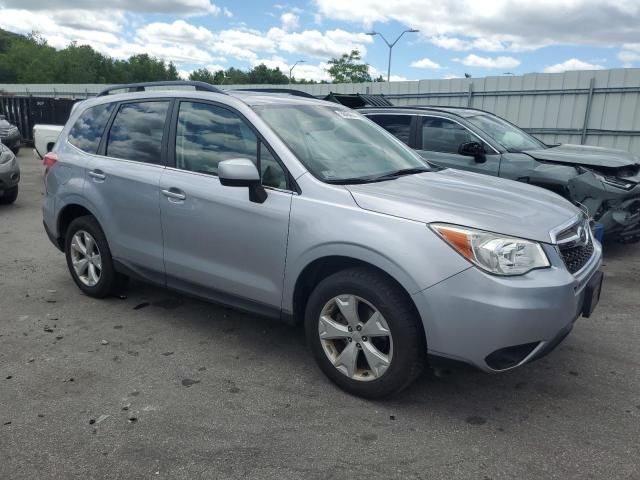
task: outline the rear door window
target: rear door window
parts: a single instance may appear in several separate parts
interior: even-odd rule
[[[367,117],[379,125],[407,145],[409,145],[410,141],[411,120],[413,116],[409,115],[368,115]]]
[[[470,142],[478,142],[484,144],[478,137],[466,128],[459,124],[449,119],[438,117],[430,117],[424,116],[422,119],[422,150],[446,153],[457,154],[460,144]]]
[[[114,103],[107,103],[87,108],[78,118],[69,132],[68,139],[69,143],[86,152],[92,154],[96,154],[106,126],[114,108]]]
[[[161,164],[161,156],[163,133],[170,101],[147,101],[143,102],[122,104],[115,117],[108,136],[105,154],[110,157],[118,158],[154,164]]]

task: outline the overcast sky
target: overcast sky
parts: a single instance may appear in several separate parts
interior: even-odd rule
[[[393,49],[392,80],[458,77],[468,73],[477,76],[610,68],[640,66],[640,0],[475,0],[298,0],[282,3],[260,0],[212,1],[208,0],[0,0],[0,28],[22,33],[38,30],[54,47],[62,48],[75,39],[117,59],[143,52],[175,62],[183,75],[196,68],[206,67],[213,70],[231,67],[247,68],[260,63],[287,71],[296,60],[306,60],[294,70],[297,76],[319,80],[328,78],[325,70],[327,59],[358,48],[375,74],[386,72],[388,49],[381,38],[364,35],[373,30],[380,32],[391,41],[406,28],[420,29],[419,33],[407,33]]]

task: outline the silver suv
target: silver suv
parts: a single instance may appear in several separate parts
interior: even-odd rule
[[[43,209],[45,229],[53,243],[65,253],[70,275],[81,290],[93,297],[107,297],[132,277],[294,324],[304,323],[309,346],[323,373],[346,391],[369,398],[387,396],[409,385],[420,374],[428,355],[466,362],[490,373],[518,367],[549,352],[569,333],[577,317],[590,315],[598,300],[601,286],[601,250],[582,212],[556,194],[526,184],[449,169],[434,170],[404,144],[357,112],[335,104],[292,95],[219,90],[207,84],[184,82],[177,84],[126,85],[127,93],[117,94],[113,88],[78,105],[51,153],[45,156],[47,191]]]

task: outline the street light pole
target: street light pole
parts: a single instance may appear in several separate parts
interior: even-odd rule
[[[305,63],[305,60],[297,60],[290,69],[289,74],[289,84],[291,84],[292,78],[292,72],[296,65],[300,63]]]
[[[415,33],[420,31],[416,29],[407,29],[399,34],[399,35],[391,44],[380,32],[372,31],[365,34],[371,36],[376,36],[376,35],[380,36],[389,48],[388,65],[387,82],[391,81],[390,80],[391,61],[392,55],[392,49],[395,45],[405,33]]]

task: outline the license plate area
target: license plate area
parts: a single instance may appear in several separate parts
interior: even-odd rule
[[[583,302],[582,315],[586,318],[590,317],[599,302],[602,286],[604,276],[602,272],[598,270],[589,281],[584,291],[584,298]]]

